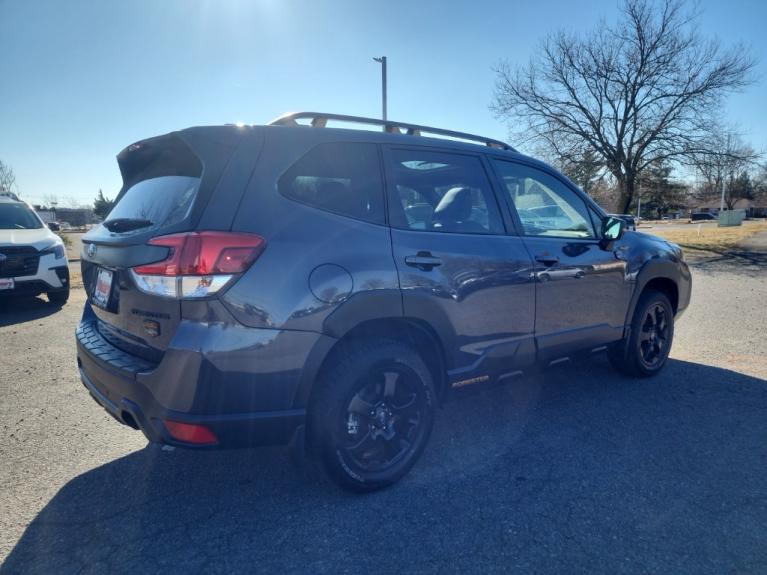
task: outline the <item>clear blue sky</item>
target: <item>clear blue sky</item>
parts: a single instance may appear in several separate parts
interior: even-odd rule
[[[526,62],[539,39],[553,29],[588,30],[602,17],[614,21],[619,0],[538,0],[534,2],[383,1],[241,0],[0,0],[0,159],[14,167],[20,192],[31,202],[55,193],[63,204],[70,198],[89,204],[101,187],[109,197],[116,193],[121,183],[114,157],[124,146],[139,139],[193,125],[234,122],[263,123],[287,111],[312,110],[375,116],[380,115],[380,67],[371,57],[385,55],[389,60],[389,118],[461,130],[506,139],[506,129],[488,110],[494,83],[491,67],[502,57],[514,62]],[[728,102],[728,114],[757,149],[767,150],[767,3],[758,0],[731,2],[703,0],[701,31],[726,43],[740,39],[750,44],[760,61],[761,82]]]

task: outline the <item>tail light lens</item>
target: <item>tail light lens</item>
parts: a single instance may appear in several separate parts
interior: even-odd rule
[[[214,294],[226,285],[233,277],[246,271],[264,250],[266,243],[262,237],[252,234],[210,231],[173,234],[154,238],[149,241],[150,245],[160,246],[169,248],[167,256],[164,260],[132,268],[132,274],[139,290],[156,295],[179,298],[199,298]]]

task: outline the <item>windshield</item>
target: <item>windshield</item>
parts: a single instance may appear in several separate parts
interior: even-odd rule
[[[38,229],[44,227],[41,221],[36,215],[28,206],[22,203],[0,203],[0,229]]]

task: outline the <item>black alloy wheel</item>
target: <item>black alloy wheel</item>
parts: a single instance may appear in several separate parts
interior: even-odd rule
[[[309,406],[307,417],[307,452],[310,473],[319,471],[343,488],[360,492],[367,492],[389,486],[405,476],[418,459],[426,444],[433,424],[436,400],[432,373],[418,353],[404,342],[382,338],[372,338],[347,347],[336,356],[333,364],[323,373]]]
[[[660,362],[664,361],[667,354],[666,349],[669,343],[669,329],[670,323],[666,313],[664,306],[659,303],[655,303],[646,312],[639,339],[642,359],[648,368],[653,368]]]
[[[339,443],[340,455],[351,467],[365,473],[386,473],[405,458],[424,432],[425,404],[424,390],[416,374],[405,366],[393,363],[382,363],[367,375],[349,401],[339,423],[339,436],[343,439]]]
[[[649,289],[639,298],[626,339],[620,341],[610,347],[608,353],[612,366],[621,372],[634,377],[649,377],[658,374],[666,363],[672,346],[674,331],[674,315],[670,300],[665,293]]]

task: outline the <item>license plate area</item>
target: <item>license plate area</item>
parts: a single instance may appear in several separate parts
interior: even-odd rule
[[[92,296],[92,303],[97,306],[108,311],[109,308],[112,290],[112,286],[114,274],[113,271],[99,267],[97,271],[95,284]]]

